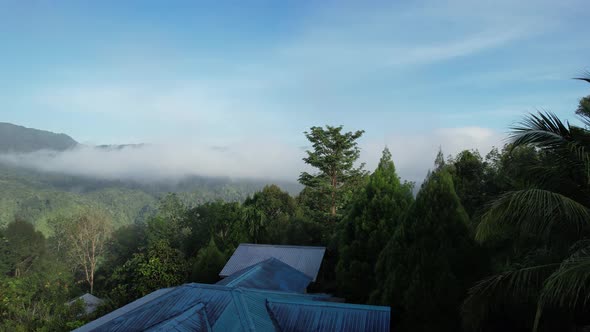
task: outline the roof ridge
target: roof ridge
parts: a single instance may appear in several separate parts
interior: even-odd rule
[[[238,287],[234,287],[234,289],[241,289],[250,292],[266,293],[270,294],[283,295],[296,296],[304,298],[330,298],[331,296],[327,294],[301,293],[291,292],[276,290],[263,289],[246,287],[242,286],[236,286]]]
[[[269,247],[274,247],[293,248],[312,249],[326,249],[326,247],[322,246],[307,246],[289,245],[285,245],[265,244],[260,244],[244,243],[240,243],[239,246],[250,246]]]
[[[168,323],[172,320],[178,318],[182,316],[186,316],[190,315],[195,314],[205,309],[205,304],[201,302],[198,302],[198,303],[178,313],[178,314],[168,318],[164,320],[153,324],[144,328],[144,332],[149,330]],[[209,324],[205,313],[205,320],[207,325]]]
[[[111,321],[114,321],[119,320],[126,316],[129,316],[133,314],[141,311],[146,309],[145,305],[150,305],[155,306],[171,296],[172,296],[178,292],[183,285],[182,285],[172,289],[172,290],[161,295],[157,297],[152,300],[142,304],[126,312],[125,312],[119,316],[112,319]],[[105,322],[105,324],[107,323],[109,322]]]
[[[331,307],[347,309],[355,309],[373,311],[385,311],[389,312],[391,308],[384,306],[378,306],[358,304],[347,303],[343,303],[320,301],[297,301],[285,299],[267,299],[268,303],[287,304],[291,304],[309,306],[316,306]]]
[[[270,319],[272,323],[278,331],[281,331],[280,323],[279,322],[274,311],[270,306],[269,300],[267,299],[265,299],[265,307]]]
[[[242,290],[239,288],[230,288],[230,293],[237,310],[238,318],[243,328],[253,332],[257,331],[256,330],[254,323],[251,318],[245,302],[242,296]]]
[[[199,288],[206,288],[218,290],[223,291],[227,291],[231,290],[231,287],[227,287],[224,285],[210,284],[200,283],[196,283],[192,282],[194,283],[188,283],[177,286],[178,288],[186,286],[188,287]]]
[[[280,259],[273,256],[270,256],[269,258],[261,262],[256,264],[256,265],[260,264],[261,265],[266,262],[273,261],[275,261],[285,266],[294,271],[296,271],[301,274],[307,277],[311,280],[313,280],[313,278],[302,271],[297,269],[297,268],[285,262]]]
[[[240,282],[244,280],[247,277],[261,269],[261,264],[267,261],[263,261],[263,262],[258,263],[248,268],[245,269],[249,269],[243,273],[244,274],[238,276],[233,280],[229,281],[225,286],[230,287],[234,287],[235,284]],[[241,271],[238,271],[233,274],[239,273]],[[231,277],[231,275],[227,277]]]

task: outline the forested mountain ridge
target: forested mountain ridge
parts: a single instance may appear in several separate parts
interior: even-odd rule
[[[0,164],[0,229],[17,217],[30,222],[47,235],[46,221],[53,216],[71,214],[85,207],[95,207],[108,211],[118,227],[136,222],[143,221],[152,214],[156,207],[158,200],[170,192],[175,192],[187,206],[194,206],[208,202],[219,200],[231,202],[241,202],[264,186],[265,182],[254,180],[234,180],[227,178],[190,177],[178,182],[165,182],[143,183],[130,181],[106,180],[52,173],[46,173],[12,167]],[[280,185],[292,193],[297,193],[297,185],[286,182]]]
[[[39,150],[51,150],[62,151],[77,146],[78,142],[66,134],[34,129],[8,123],[0,122],[0,153],[11,153],[9,152],[22,153],[31,152]]]
[[[263,187],[267,183],[259,180],[238,180],[225,177],[211,177],[191,176],[175,181],[164,181],[142,182],[93,178],[84,176],[38,171],[0,162],[0,229],[16,218],[30,222],[39,230],[46,234],[50,233],[46,221],[57,216],[70,215],[84,208],[95,207],[108,212],[114,221],[116,227],[143,221],[153,213],[160,198],[171,192],[177,193],[179,198],[189,207],[217,200],[240,202]],[[0,154],[11,153],[27,153],[42,150],[64,151],[82,145],[68,135],[49,132],[6,123],[0,123]],[[95,148],[104,149],[142,148],[146,144],[123,144],[119,145],[99,145]],[[292,194],[296,194],[301,187],[295,183],[283,182],[278,184]]]

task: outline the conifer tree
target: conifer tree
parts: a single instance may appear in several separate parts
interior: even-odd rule
[[[390,305],[392,309],[392,321],[397,331],[456,331],[461,330],[459,311],[460,304],[466,294],[466,289],[481,273],[478,266],[482,266],[478,248],[470,236],[468,229],[468,217],[454,189],[451,175],[443,169],[430,174],[417,196],[415,203],[379,257],[376,269],[376,276],[379,287],[372,295],[372,302]]]
[[[347,300],[354,302],[366,302],[370,294],[375,288],[375,280],[373,270],[379,254],[388,242],[394,228],[413,201],[411,183],[401,183],[392,160],[390,151],[385,148],[378,166],[369,179],[364,189],[357,194],[350,210],[343,221],[340,233],[340,242],[339,247],[340,257],[337,267],[337,277],[340,288]]]
[[[195,262],[192,268],[191,278],[193,281],[205,283],[214,283],[219,280],[219,273],[225,264],[227,259],[223,253],[219,249],[212,237],[207,247],[201,249],[198,254]]]

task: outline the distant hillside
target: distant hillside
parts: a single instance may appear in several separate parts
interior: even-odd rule
[[[8,123],[0,122],[0,153],[15,152],[30,152],[40,150],[53,150],[62,151],[76,146],[78,143],[68,135],[64,134],[58,134],[47,131],[28,128]]]
[[[268,182],[251,180],[234,180],[227,178],[193,177],[177,182],[141,183],[129,181],[105,180],[54,173],[45,173],[31,170],[15,168],[0,164],[0,229],[17,217],[29,221],[45,234],[49,234],[47,219],[71,214],[86,206],[96,206],[109,213],[117,226],[143,221],[155,211],[159,200],[169,192],[175,192],[187,206],[194,206],[216,200],[243,202],[248,196],[262,189]],[[300,184],[279,181],[278,185],[295,195],[300,189]]]
[[[161,181],[146,183],[123,180],[109,180],[51,172],[46,172],[0,163],[0,228],[16,218],[28,220],[47,235],[50,231],[46,224],[48,219],[71,214],[87,206],[99,207],[111,215],[117,227],[136,222],[142,222],[154,212],[158,204],[158,200],[170,192],[175,192],[187,206],[194,206],[216,200],[241,202],[270,183],[263,180],[243,179],[235,179],[220,177],[189,176],[175,181]],[[66,134],[57,134],[46,131],[31,129],[7,123],[0,123],[0,153],[16,152],[21,153],[31,152],[43,149],[61,151],[74,147],[79,144]],[[301,191],[301,186],[296,182],[273,182],[294,195]],[[97,148],[106,149],[141,148],[143,144],[129,144],[125,145],[102,145]]]
[[[49,187],[44,187],[34,183],[23,182],[13,178],[0,177],[0,218],[0,228],[16,218],[24,219],[34,224],[37,228],[48,236],[49,230],[46,220],[57,217],[70,215],[83,208],[92,206],[97,207],[108,213],[112,217],[116,227],[144,220],[157,205],[157,199],[142,191],[123,188],[106,188],[85,194],[57,190]]]

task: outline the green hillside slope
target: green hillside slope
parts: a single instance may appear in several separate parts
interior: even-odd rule
[[[47,225],[47,220],[57,217],[70,215],[85,207],[94,206],[110,214],[117,227],[139,221],[143,221],[155,211],[159,199],[170,192],[175,192],[187,206],[194,206],[216,200],[243,202],[249,195],[262,189],[269,182],[261,180],[235,180],[228,178],[195,176],[187,177],[179,181],[164,181],[144,183],[132,181],[101,179],[58,173],[48,173],[0,163],[0,228],[16,218],[27,220],[44,233],[49,235],[50,231]],[[69,136],[0,122],[0,154],[13,152],[24,153],[44,149],[60,151],[76,146],[77,142]],[[281,181],[278,185],[292,194],[296,194],[300,189],[299,184]],[[98,146],[107,149],[121,148],[129,145]]]
[[[51,233],[47,227],[47,219],[72,214],[84,207],[95,206],[109,213],[117,226],[128,224],[138,220],[143,220],[146,216],[146,211],[151,211],[157,202],[156,198],[142,191],[124,188],[108,188],[88,193],[77,193],[57,190],[46,187],[37,187],[30,184],[22,183],[18,179],[0,178],[0,228],[16,218],[20,218],[29,221],[45,234]]]
[[[53,150],[62,151],[76,146],[78,143],[68,135],[52,133],[52,132],[34,129],[7,123],[0,122],[0,152],[30,152],[40,150]]]
[[[95,206],[108,212],[112,217],[116,226],[120,226],[144,220],[154,211],[160,198],[171,192],[175,192],[187,206],[193,206],[217,200],[242,202],[250,195],[260,190],[268,183],[264,181],[244,180],[239,181],[223,178],[194,177],[177,183],[140,183],[125,181],[96,179],[60,174],[39,172],[0,165],[0,228],[18,217],[32,223],[45,234],[51,233],[47,227],[47,219],[72,214],[84,207]],[[293,194],[298,192],[298,185],[286,182],[278,184]]]

